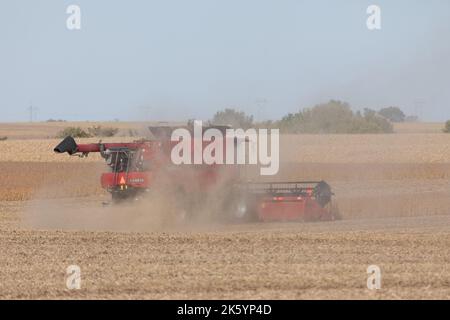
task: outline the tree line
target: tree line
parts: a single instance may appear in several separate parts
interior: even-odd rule
[[[400,122],[411,122],[419,120],[414,116],[408,116],[398,107],[387,107],[376,110],[365,108],[361,111],[353,111],[351,107],[348,103],[336,100],[330,100],[329,102],[316,105],[310,108],[304,108],[294,113],[289,113],[278,120],[271,120],[256,122],[253,116],[232,108],[228,108],[216,112],[208,122],[211,125],[228,125],[233,127],[246,129],[251,128],[279,128],[281,133],[306,134],[353,134],[376,133],[393,133],[393,123]],[[85,130],[78,127],[68,127],[58,133],[57,137],[64,137],[68,135],[81,138],[88,137],[108,137],[116,135],[120,129],[109,127],[94,126]],[[450,119],[445,125],[443,132],[450,132]],[[134,136],[134,132],[129,135]]]
[[[326,103],[319,104],[311,108],[304,108],[295,113],[290,113],[286,115],[279,120],[273,121],[271,120],[258,123],[255,122],[253,116],[245,114],[244,112],[229,108],[216,113],[210,121],[211,124],[222,125],[229,125],[240,128],[260,127],[275,128],[279,128],[281,133],[327,133],[331,134],[348,133],[393,133],[393,122],[400,122],[418,120],[415,118],[407,117],[401,109],[397,107],[391,107],[383,108],[378,111],[366,108],[361,111],[353,111],[348,103],[335,100],[332,100]]]

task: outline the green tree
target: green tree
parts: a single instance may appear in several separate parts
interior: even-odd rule
[[[364,109],[363,114],[359,112],[354,113],[348,103],[332,100],[327,103],[317,105],[312,108],[306,108],[294,114],[290,113],[276,123],[282,132],[293,133],[330,133],[334,134],[345,133],[389,133],[393,131],[392,124],[382,116],[378,115],[376,111],[369,109]]]
[[[119,130],[118,128],[108,127],[103,127],[99,125],[97,126],[93,126],[87,129],[90,136],[97,137],[111,137],[117,134]]]
[[[241,128],[246,129],[252,127],[253,123],[253,116],[247,116],[244,112],[235,110],[230,108],[226,108],[225,110],[216,112],[212,119],[210,123],[214,125],[229,125],[235,128]]]
[[[384,108],[380,109],[378,113],[382,116],[389,120],[393,122],[404,122],[406,117],[402,110],[400,108],[396,107],[386,107],[388,108]]]
[[[359,112],[356,116],[355,122],[359,124],[353,128],[352,133],[393,133],[393,127],[392,123],[387,120],[376,112],[376,111],[371,109],[365,108],[363,111],[363,116]]]
[[[449,120],[447,121],[446,121],[443,131],[443,132],[448,133],[450,133],[450,120]]]
[[[58,138],[64,138],[68,136],[70,136],[74,138],[87,138],[92,137],[89,133],[83,130],[82,128],[78,127],[68,127],[58,132],[56,136]]]

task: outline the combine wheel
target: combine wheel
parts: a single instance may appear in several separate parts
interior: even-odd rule
[[[192,204],[189,198],[184,190],[180,188],[176,192],[175,202],[172,204],[176,221],[179,223],[187,223],[193,219],[192,213],[193,211]]]
[[[129,199],[129,198],[128,194],[120,192],[112,192],[111,195],[112,203],[114,204],[118,204],[124,202]]]
[[[341,216],[339,208],[336,202],[333,201],[329,203],[329,208],[332,221],[333,220],[342,220],[342,216]]]
[[[232,205],[231,216],[233,222],[241,223],[244,222],[249,222],[256,221],[256,215],[255,211],[254,206],[252,203],[252,201],[244,197],[243,197],[239,199]]]

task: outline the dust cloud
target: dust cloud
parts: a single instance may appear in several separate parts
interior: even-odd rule
[[[281,140],[280,151],[281,155],[280,172],[275,176],[260,177],[258,166],[248,166],[232,167],[238,170],[239,176],[227,166],[223,166],[215,182],[209,182],[199,179],[198,170],[194,165],[181,168],[161,170],[152,182],[150,191],[141,195],[135,200],[112,204],[108,193],[99,187],[100,174],[107,171],[107,167],[95,162],[96,168],[88,172],[90,176],[86,177],[86,168],[80,164],[63,169],[65,175],[49,179],[43,184],[28,203],[22,217],[22,224],[24,228],[40,229],[145,232],[172,230],[184,231],[201,228],[216,229],[228,221],[223,217],[229,217],[232,212],[234,199],[229,196],[229,188],[237,181],[316,181],[325,180],[330,184],[335,194],[334,201],[343,219],[371,219],[391,217],[446,215],[450,206],[450,189],[447,182],[450,177],[450,165],[437,163],[367,163],[317,162],[311,163],[291,160],[306,152],[301,146],[305,139],[296,140],[289,137]]]
[[[21,218],[21,227],[42,230],[76,230],[99,231],[140,232],[165,231],[184,231],[214,228],[227,221],[220,218],[227,215],[229,206],[229,174],[227,170],[220,171],[214,183],[207,189],[202,188],[202,184],[198,179],[198,170],[185,167],[182,175],[177,177],[178,183],[174,183],[174,173],[161,172],[152,183],[152,187],[148,192],[144,192],[130,199],[114,202],[106,191],[100,195],[85,197],[60,197],[52,198],[48,195],[59,194],[57,186],[47,185],[42,186],[33,199],[28,202]],[[94,177],[92,183],[99,184],[99,180]],[[72,185],[77,183],[72,181]]]

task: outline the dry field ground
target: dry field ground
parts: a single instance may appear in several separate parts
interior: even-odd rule
[[[0,124],[0,136],[7,135],[12,138],[0,143],[0,298],[233,298],[390,299],[415,298],[450,299],[450,136],[439,132],[441,124],[406,124],[396,127],[397,135],[311,135],[282,137],[281,156],[283,164],[277,179],[289,180],[306,179],[325,179],[333,186],[343,221],[320,223],[280,223],[236,225],[205,224],[182,227],[160,222],[165,210],[158,208],[103,207],[101,203],[107,196],[99,187],[99,176],[104,167],[100,158],[94,156],[84,159],[52,154],[52,148],[59,141],[51,139],[64,123]],[[80,265],[82,272],[82,290],[68,291],[65,285],[65,268],[71,264]],[[366,268],[373,263],[382,270],[382,289],[375,292],[368,290]],[[126,130],[135,124],[113,124]]]

